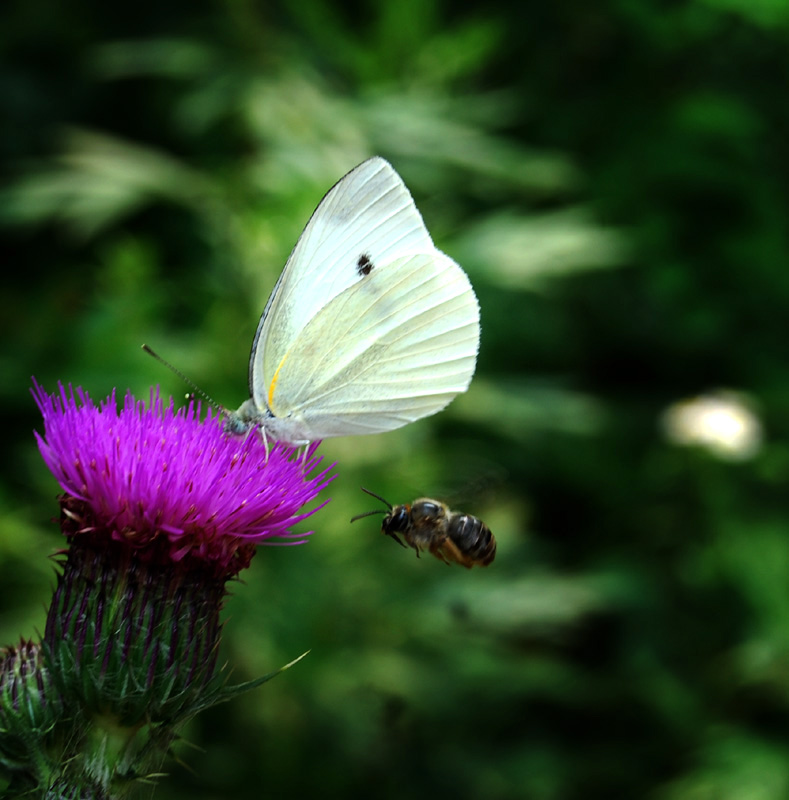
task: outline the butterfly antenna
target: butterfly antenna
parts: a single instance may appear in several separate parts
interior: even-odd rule
[[[146,344],[142,344],[142,350],[154,358],[169,369],[196,392],[204,398],[214,408],[220,411],[224,411],[223,407],[215,402],[210,396],[179,370],[155,352]],[[194,392],[191,397],[194,398]]]

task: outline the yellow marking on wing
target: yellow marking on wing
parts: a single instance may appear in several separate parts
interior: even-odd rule
[[[289,351],[283,357],[277,368],[270,384],[267,396],[267,402],[269,410],[273,411],[273,397],[280,371],[282,368],[289,355]]]

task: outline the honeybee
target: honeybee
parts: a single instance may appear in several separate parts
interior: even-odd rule
[[[380,513],[384,514],[382,533],[396,540],[401,546],[415,548],[418,558],[420,551],[428,551],[448,565],[453,562],[470,569],[474,565],[487,566],[494,560],[496,552],[496,540],[487,526],[479,518],[450,510],[446,504],[430,498],[419,498],[412,503],[394,506],[380,496],[362,487],[362,491],[379,500],[387,506],[388,510],[374,510],[354,516],[352,522],[364,517]],[[406,544],[396,534],[401,534]]]

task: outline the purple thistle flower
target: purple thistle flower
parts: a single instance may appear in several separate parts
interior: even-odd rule
[[[110,538],[134,548],[138,558],[176,562],[196,560],[228,578],[247,566],[258,544],[304,544],[307,534],[294,534],[290,528],[319,509],[300,512],[332,479],[327,468],[312,476],[322,460],[315,455],[318,442],[310,445],[305,454],[275,442],[269,449],[257,433],[242,439],[225,435],[219,416],[210,410],[201,423],[199,404],[175,410],[172,401],[165,407],[157,390],[152,390],[147,406],[128,393],[119,412],[114,392],[97,407],[85,391],[59,385],[59,394],[48,395],[34,379],[33,395],[44,419],[44,436],[36,435],[41,455],[67,496],[62,511],[74,524],[63,528],[69,537],[92,534]]]
[[[157,390],[152,390],[147,404],[127,394],[119,410],[114,392],[97,406],[83,389],[62,386],[51,396],[35,381],[32,393],[44,419],[44,435],[35,434],[42,457],[62,488],[60,523],[67,540],[35,668],[46,674],[58,703],[48,703],[56,718],[40,738],[41,755],[20,764],[34,785],[57,788],[57,797],[67,796],[60,787],[96,786],[88,796],[105,798],[122,796],[136,779],[156,771],[181,725],[189,717],[236,694],[243,686],[226,688],[226,677],[217,665],[222,628],[221,611],[228,581],[249,564],[259,544],[304,544],[307,534],[295,534],[291,527],[318,510],[302,511],[332,479],[312,444],[305,452],[275,443],[269,447],[256,432],[243,438],[228,436],[218,415],[210,410],[201,422],[199,404],[180,409],[163,403]],[[14,711],[15,696],[5,688],[0,697]],[[0,735],[0,767],[4,751]],[[43,763],[48,771],[34,772]]]

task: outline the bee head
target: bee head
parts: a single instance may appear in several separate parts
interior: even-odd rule
[[[382,497],[362,487],[362,491],[381,501],[387,508],[387,510],[381,509],[372,510],[355,516],[351,519],[351,523],[361,518],[377,514],[385,514],[384,518],[382,522],[382,532],[397,541],[401,546],[406,547],[396,534],[405,531],[410,524],[410,507],[406,505],[393,506],[386,500]]]
[[[392,536],[396,533],[401,533],[406,531],[411,525],[411,509],[409,505],[398,505],[391,508],[384,518],[382,525],[383,532],[388,535]]]

